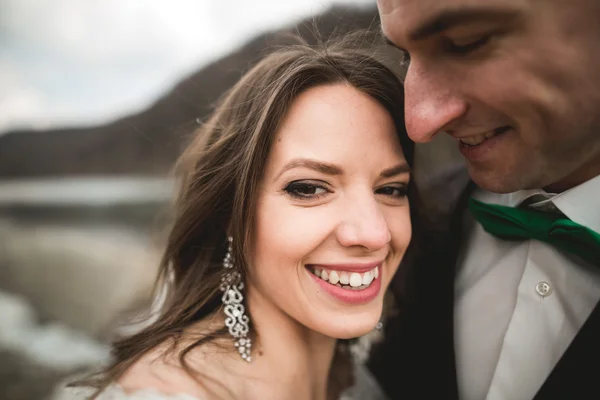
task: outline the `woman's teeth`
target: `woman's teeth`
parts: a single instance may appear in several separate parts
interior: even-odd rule
[[[341,288],[353,290],[361,290],[370,286],[373,281],[379,277],[379,265],[370,271],[364,273],[350,272],[334,270],[330,270],[319,268],[312,268],[310,269],[312,273],[321,279]]]

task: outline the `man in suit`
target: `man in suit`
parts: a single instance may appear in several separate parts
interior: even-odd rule
[[[600,235],[600,7],[599,0],[377,0],[383,32],[389,42],[405,53],[408,66],[405,80],[406,128],[414,142],[428,142],[438,135],[449,135],[456,139],[472,181],[462,191],[450,219],[450,232],[440,243],[428,245],[430,259],[417,262],[405,281],[407,291],[400,300],[400,316],[389,327],[385,344],[373,357],[371,367],[390,396],[399,399],[441,399],[492,400],[600,398]],[[441,201],[446,201],[455,188],[436,186]],[[509,224],[519,223],[518,235]],[[552,236],[561,229],[567,236]],[[567,228],[551,228],[556,222]]]

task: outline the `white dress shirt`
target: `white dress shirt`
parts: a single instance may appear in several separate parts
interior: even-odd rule
[[[488,234],[467,211],[465,219],[468,234],[458,262],[455,286],[455,342],[459,395],[463,400],[529,400],[533,398],[600,299],[600,269],[573,255],[559,251],[547,244],[534,240],[519,242],[504,241]],[[558,195],[549,194],[541,190],[529,190],[506,194],[496,194],[480,190],[474,193],[475,198],[484,202],[509,206],[516,206],[533,195],[540,194],[549,199],[529,206],[545,208],[551,203],[570,219],[600,233],[600,175],[582,184]]]

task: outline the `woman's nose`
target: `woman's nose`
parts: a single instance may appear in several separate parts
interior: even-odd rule
[[[349,247],[354,247],[358,246],[371,251],[376,251],[386,246],[391,241],[391,235],[386,221],[382,213],[381,207],[374,197],[370,196],[371,197],[359,200],[349,201],[343,219],[338,226],[337,235],[338,241],[342,246]]]

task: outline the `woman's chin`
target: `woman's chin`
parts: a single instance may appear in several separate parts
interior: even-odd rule
[[[350,339],[362,336],[367,334],[375,329],[381,314],[367,315],[363,315],[354,317],[350,315],[343,317],[339,317],[334,320],[330,320],[326,325],[322,325],[318,330],[325,335],[331,337],[338,339]]]

